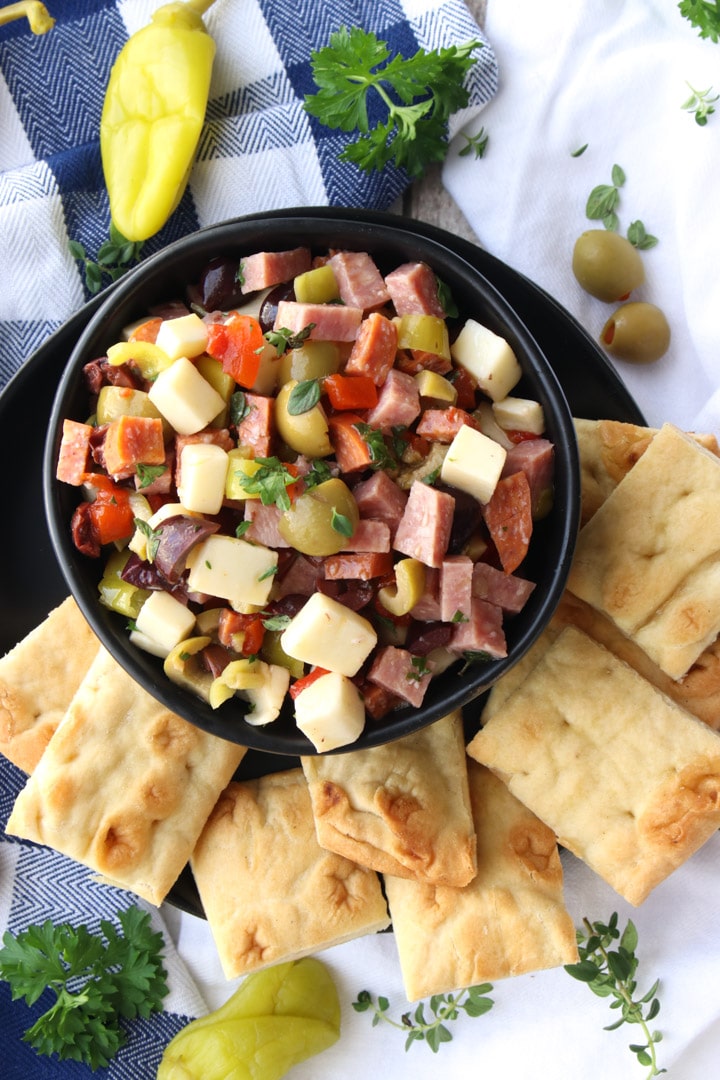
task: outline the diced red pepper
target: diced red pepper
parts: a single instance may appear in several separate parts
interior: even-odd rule
[[[458,366],[456,369],[452,379],[452,384],[457,393],[457,398],[455,404],[458,408],[471,412],[477,407],[476,395],[477,383],[473,376],[463,367]]]
[[[538,434],[533,432],[516,429],[506,429],[505,434],[512,443],[518,444],[524,441],[531,441],[539,438]]]
[[[253,386],[257,378],[260,366],[261,356],[265,341],[259,321],[251,316],[234,313],[223,323],[213,323],[208,328],[207,353],[221,362],[224,372],[231,375],[238,384],[248,389]]]
[[[129,537],[134,532],[134,512],[129,501],[129,491],[115,484],[107,477],[101,474],[93,474],[92,482],[96,490],[95,499],[89,505],[89,513],[93,531],[100,544],[103,545]]]
[[[145,341],[155,344],[158,332],[163,320],[161,317],[153,317],[142,323],[133,330],[129,337],[129,341]]]
[[[322,676],[329,673],[328,670],[321,667],[315,667],[311,672],[293,682],[290,686],[288,691],[291,698],[295,700],[300,693]]]
[[[227,608],[221,612],[218,628],[218,636],[221,644],[247,657],[257,655],[262,647],[265,633],[262,617],[255,614],[245,614],[236,612]]]
[[[352,410],[373,408],[377,404],[378,398],[377,388],[372,378],[365,375],[352,375],[332,374],[323,378],[323,390],[328,396],[331,406],[336,410]]]

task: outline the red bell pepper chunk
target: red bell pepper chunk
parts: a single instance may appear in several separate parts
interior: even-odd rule
[[[332,374],[323,378],[323,390],[327,395],[331,405],[336,410],[344,410],[367,409],[372,408],[377,404],[378,396],[377,388],[372,378],[365,375],[352,375]]]
[[[223,609],[220,616],[218,635],[221,644],[233,649],[246,657],[258,655],[262,646],[265,632],[262,616],[239,613],[229,609]]]
[[[265,340],[259,322],[251,316],[234,313],[223,323],[211,324],[208,329],[208,338],[207,351],[210,356],[220,361],[224,372],[231,375],[238,384],[249,389],[254,385],[258,375]]]
[[[115,484],[108,478],[100,474],[92,474],[92,483],[96,490],[95,499],[88,506],[94,534],[101,545],[128,538],[134,532],[134,512],[130,504],[128,490]]]
[[[293,682],[290,686],[288,691],[291,698],[295,700],[300,693],[322,676],[329,673],[328,670],[321,667],[315,667],[311,672]]]

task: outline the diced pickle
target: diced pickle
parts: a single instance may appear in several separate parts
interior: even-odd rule
[[[98,398],[96,413],[96,420],[99,425],[110,423],[123,415],[136,417],[159,418],[163,420],[163,435],[166,441],[170,438],[173,433],[171,426],[162,416],[145,391],[114,385],[106,385],[101,388]]]
[[[116,366],[132,361],[145,379],[153,381],[160,372],[170,367],[173,362],[164,349],[153,343],[145,341],[126,341],[112,345],[107,352],[107,357],[111,365]]]
[[[261,656],[268,663],[286,667],[293,678],[301,678],[305,672],[305,666],[302,662],[291,657],[283,650],[280,639],[281,631],[267,630],[264,636],[261,651]]]
[[[311,303],[328,303],[339,298],[339,287],[332,266],[328,264],[314,268],[297,276],[294,280],[295,297],[298,302]]]
[[[394,318],[398,333],[398,348],[405,349],[424,351],[438,355],[447,360],[451,359],[448,330],[445,321],[439,317],[425,314],[408,314]]]
[[[418,391],[421,397],[455,404],[457,397],[457,391],[450,381],[436,372],[424,368],[414,376]]]
[[[408,614],[420,599],[424,591],[426,577],[424,564],[413,558],[399,560],[395,567],[395,584],[381,588],[378,593],[378,598],[380,602],[391,614],[399,617]]]
[[[150,594],[147,590],[141,589],[123,580],[120,575],[128,560],[130,553],[125,551],[111,553],[107,561],[103,576],[98,585],[100,604],[130,619],[136,619],[143,604]]]
[[[293,379],[299,382],[313,378],[321,378],[339,371],[341,364],[341,351],[336,343],[324,341],[306,341],[303,345],[296,348],[288,349],[279,360],[278,382],[281,386]]]
[[[220,361],[207,355],[202,355],[193,362],[203,376],[225,401],[226,405],[210,423],[211,427],[216,428],[227,427],[229,419],[229,405],[231,397],[236,388],[234,378],[225,372]]]
[[[261,464],[248,456],[245,450],[241,448],[233,448],[228,453],[228,465],[225,486],[225,498],[236,500],[255,499],[260,499],[259,494],[251,494],[246,491],[245,482],[250,478],[261,468]]]

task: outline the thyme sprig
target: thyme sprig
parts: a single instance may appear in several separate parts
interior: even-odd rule
[[[438,1052],[441,1044],[452,1041],[452,1034],[446,1024],[459,1018],[462,1011],[469,1017],[478,1017],[488,1012],[494,1004],[493,999],[487,996],[493,989],[492,984],[484,983],[454,993],[433,995],[428,1002],[420,1002],[413,1011],[404,1013],[399,1021],[389,1016],[390,1002],[385,996],[378,996],[376,1000],[368,990],[362,990],[352,1005],[356,1012],[373,1012],[372,1026],[376,1026],[382,1021],[406,1034],[405,1051],[408,1051],[413,1042],[425,1042],[434,1053]],[[431,1016],[426,1016],[426,1005]]]

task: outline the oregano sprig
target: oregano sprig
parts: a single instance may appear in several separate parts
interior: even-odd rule
[[[606,230],[615,232],[619,231],[620,223],[617,211],[620,201],[620,190],[626,182],[626,174],[620,165],[614,164],[611,171],[611,184],[598,184],[591,190],[586,203],[586,216],[591,220],[601,221]],[[627,238],[633,246],[643,250],[653,247],[658,243],[658,239],[647,231],[642,221],[636,220],[631,223],[627,231]]]
[[[85,285],[91,294],[97,294],[106,285],[116,280],[142,257],[143,241],[134,242],[127,240],[111,222],[108,239],[100,245],[95,260],[89,257],[83,244],[75,240],[70,240],[68,245],[72,257],[83,265]]]
[[[688,83],[687,84],[691,91],[691,95],[680,108],[691,113],[694,117],[696,124],[701,127],[706,126],[709,116],[715,112],[714,104],[720,97],[719,95],[710,96],[713,87],[711,86],[704,90],[697,90]]]
[[[394,1019],[389,1015],[390,1003],[386,997],[378,996],[376,1000],[368,990],[362,990],[352,1005],[356,1012],[373,1012],[372,1026],[376,1026],[382,1021],[406,1034],[405,1047],[406,1053],[414,1042],[425,1042],[434,1053],[438,1052],[441,1044],[452,1041],[452,1034],[446,1024],[458,1019],[462,1012],[471,1017],[478,1017],[488,1012],[494,1004],[493,999],[487,996],[493,989],[492,983],[484,983],[454,993],[433,995],[428,1002],[419,1002],[414,1009],[403,1014],[400,1021]],[[426,1006],[430,1014],[426,1016]]]

